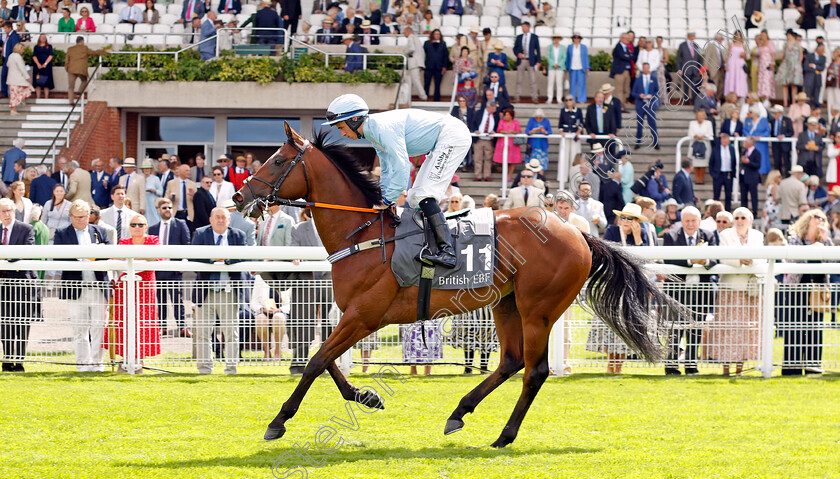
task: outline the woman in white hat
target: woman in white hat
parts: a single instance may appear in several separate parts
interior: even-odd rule
[[[145,158],[141,165],[141,170],[145,178],[146,201],[145,210],[145,215],[149,225],[154,225],[160,221],[160,217],[155,204],[157,200],[163,195],[164,191],[160,178],[158,178],[154,162],[149,158]]]
[[[542,171],[547,171],[549,162],[548,151],[548,138],[528,138],[528,143],[531,148],[530,159],[539,161]],[[552,134],[552,129],[549,121],[546,117],[542,108],[537,108],[533,117],[529,119],[526,130],[529,135],[548,135]]]

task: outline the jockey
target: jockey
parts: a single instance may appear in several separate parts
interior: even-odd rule
[[[378,209],[386,209],[406,189],[410,181],[411,164],[409,158],[425,154],[426,158],[416,175],[414,183],[408,191],[407,202],[411,208],[420,208],[434,233],[438,251],[436,256],[425,248],[419,255],[420,261],[448,268],[455,268],[456,260],[452,245],[452,238],[439,205],[456,171],[468,153],[471,143],[471,134],[466,125],[455,117],[414,109],[402,109],[370,114],[368,106],[362,98],[353,94],[344,94],[333,100],[328,109],[327,120],[323,125],[335,125],[345,137],[352,139],[364,138],[370,141],[379,158],[381,170],[380,182],[383,198],[382,205],[374,205]]]

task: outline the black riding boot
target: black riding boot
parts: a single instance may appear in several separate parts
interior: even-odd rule
[[[419,256],[420,261],[427,263],[436,265],[451,269],[456,266],[456,258],[452,246],[452,237],[448,228],[445,217],[440,208],[433,198],[429,198],[421,201],[420,206],[423,213],[430,225],[437,245],[438,252],[435,256],[427,249],[422,250]]]

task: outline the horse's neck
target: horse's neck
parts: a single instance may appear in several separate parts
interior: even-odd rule
[[[368,213],[362,213],[342,210],[321,208],[315,207],[313,211],[313,218],[320,238],[327,252],[332,254],[355,243],[382,236],[379,222],[374,223],[349,239],[345,239],[348,235],[366,222],[375,219],[375,215]],[[308,200],[313,202],[356,207],[369,207],[360,191],[353,185],[349,184],[341,173],[337,172],[337,177],[341,178],[346,181],[340,185],[330,185],[330,189],[326,193],[320,192],[313,187]],[[386,228],[386,237],[388,232],[392,228]]]

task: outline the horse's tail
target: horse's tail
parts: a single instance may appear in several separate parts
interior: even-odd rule
[[[592,235],[583,234],[591,250],[592,262],[588,283],[583,293],[585,297],[584,307],[603,321],[631,348],[650,361],[661,359],[662,347],[660,333],[662,324],[673,324],[671,316],[680,316],[684,308],[671,297],[665,294],[647,277],[643,267],[644,261],[621,248],[607,243]],[[655,310],[658,305],[659,315]]]

